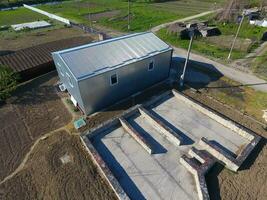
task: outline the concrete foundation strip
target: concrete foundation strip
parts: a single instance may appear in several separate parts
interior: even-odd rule
[[[189,156],[183,155],[180,159],[180,163],[191,173],[192,173],[195,179],[198,195],[200,200],[210,200],[206,182],[205,177],[206,174],[215,163],[216,162],[214,158],[206,152],[204,151],[197,150],[196,148],[192,147],[189,152],[189,154],[192,158],[188,157]],[[201,164],[199,165],[193,158],[194,158],[198,160]]]
[[[217,159],[224,164],[229,169],[233,171],[237,171],[241,165],[251,152],[259,141],[261,140],[259,139],[261,138],[257,137],[245,147],[242,151],[236,158],[231,155],[218,146],[216,144],[212,143],[204,137],[202,137],[199,143],[200,145]]]
[[[250,141],[250,143],[246,145],[246,146],[236,158],[231,155],[223,150],[223,149],[207,140],[206,138],[202,138],[199,143],[202,146],[211,154],[229,168],[230,170],[237,171],[241,165],[245,160],[254,148],[259,142],[261,138],[261,137],[256,134],[250,130],[242,126],[241,125],[219,115],[219,114],[203,105],[200,105],[193,100],[188,98],[174,90],[172,90],[174,96],[180,100],[181,100],[209,117],[214,120],[243,137]]]
[[[259,136],[255,134],[255,133],[239,124],[232,121],[233,120],[226,119],[226,117],[222,117],[219,113],[214,113],[216,112],[212,110],[203,105],[200,105],[193,100],[186,97],[175,90],[172,90],[173,93],[175,97],[189,105],[193,107],[202,113],[206,115],[210,118],[221,124],[231,130],[235,132],[245,138],[251,141],[256,137],[260,137]]]
[[[85,136],[85,134],[88,138],[92,138],[96,135],[103,132],[110,130],[113,127],[115,127],[120,124],[119,118],[127,118],[132,115],[133,115],[138,112],[138,107],[139,109],[140,105],[136,105],[127,110],[117,117],[116,117],[105,122],[94,128],[87,131],[80,135]]]
[[[139,112],[140,112],[142,116],[144,116],[149,123],[152,124],[153,127],[156,127],[159,132],[166,136],[167,139],[172,143],[177,146],[180,146],[182,142],[182,137],[180,136],[169,127],[166,125],[154,115],[149,111],[144,108],[145,107],[140,106],[139,108]]]
[[[82,143],[94,162],[97,166],[99,170],[102,175],[107,181],[115,193],[119,200],[130,200],[130,199],[126,193],[124,191],[120,185],[117,179],[115,178],[110,170],[106,164],[93,146],[89,139],[85,136],[82,137],[84,138],[80,137]]]
[[[153,152],[153,150],[151,146],[136,130],[123,118],[119,118],[119,120],[122,126],[126,132],[130,134],[133,138],[135,140],[150,154],[154,153]]]

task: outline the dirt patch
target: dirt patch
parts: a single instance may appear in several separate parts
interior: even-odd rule
[[[62,29],[58,29],[39,33],[28,33],[20,37],[10,38],[1,38],[0,41],[0,51],[14,51],[34,46],[41,44],[58,40],[65,39],[77,36],[83,36],[87,35],[88,37],[88,34],[84,34],[84,33],[81,29],[75,28],[60,28]]]
[[[2,179],[13,171],[14,171],[21,161],[33,142],[33,138],[30,133],[27,129],[26,125],[19,117],[18,113],[15,111],[14,106],[10,105],[0,109],[1,116],[0,117],[1,124],[0,137],[1,138],[0,143],[0,169],[1,167],[0,174],[0,181]]]
[[[1,121],[0,140],[0,169],[1,167],[0,176],[0,181],[2,179],[16,169],[21,162],[25,155],[33,144],[35,140],[46,133],[59,128],[70,122],[71,116],[56,93],[56,91],[53,85],[57,80],[55,73],[51,73],[40,78],[31,81],[19,87],[11,99],[8,100],[8,103],[0,107],[0,123]]]
[[[250,166],[242,170],[242,168],[238,173],[234,173],[226,169],[222,170],[222,166],[216,165],[210,172],[207,177],[208,185],[210,191],[210,195],[211,199],[221,199],[226,200],[231,199],[244,200],[242,199],[261,200],[265,200],[267,192],[267,185],[266,181],[267,177],[267,169],[266,165],[267,159],[267,151],[266,142],[262,142],[256,150],[256,154],[250,156],[248,161],[243,164]],[[248,163],[254,163],[252,165]]]
[[[115,195],[104,180],[100,176],[94,164],[92,163],[90,158],[80,142],[79,136],[71,135],[64,131],[62,131],[52,135],[38,144],[30,156],[25,168],[14,177],[0,186],[0,190],[2,194],[3,199],[82,199],[94,199],[98,200],[103,199],[109,199],[111,200],[116,199]],[[67,154],[72,157],[71,161],[64,164],[61,162],[60,158]]]
[[[91,18],[91,20],[94,21],[98,21],[102,19],[107,18],[110,20],[111,20],[122,12],[119,10],[111,10],[113,11],[109,11],[97,13],[91,14],[91,16],[87,15],[88,20],[90,16]]]
[[[218,45],[219,46],[223,48],[231,48],[232,42],[234,38],[234,36],[230,35],[219,35],[221,36],[216,36],[204,38],[202,39],[212,44]],[[234,48],[236,50],[243,51],[247,52],[250,48],[253,42],[249,39],[237,38]]]

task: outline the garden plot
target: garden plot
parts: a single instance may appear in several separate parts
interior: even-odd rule
[[[236,171],[252,150],[259,141],[260,137],[249,131],[244,130],[238,125],[218,115],[186,98],[175,91],[166,93],[143,105],[139,105],[130,109],[120,117],[106,123],[91,131],[83,138],[92,157],[120,199],[207,199],[209,196],[205,180],[205,175],[215,162],[219,161],[226,165],[230,170]]]

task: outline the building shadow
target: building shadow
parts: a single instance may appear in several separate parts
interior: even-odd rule
[[[6,50],[1,50],[0,52],[0,56],[8,55],[13,53],[16,51]]]
[[[171,123],[169,122],[164,118],[154,111],[152,110],[149,111],[155,116],[168,127],[175,132],[175,133],[183,138],[182,145],[191,145],[195,142],[194,141],[180,130]]]
[[[189,60],[185,75],[185,77],[184,81],[190,86],[196,89],[200,89],[205,87],[211,83],[216,81],[220,79],[220,78],[224,76],[214,65],[193,60]],[[172,62],[172,69],[173,75],[172,73],[173,80],[179,81],[180,79],[181,74],[182,76],[185,60],[186,59],[178,57],[173,57]]]
[[[221,172],[224,168],[224,166],[219,163],[216,162],[214,165],[206,175],[205,177],[209,194],[210,198],[210,199],[215,200],[221,200],[220,189],[219,181],[218,177]]]
[[[130,122],[134,129],[136,129],[140,135],[144,137],[147,142],[151,145],[153,152],[153,154],[159,154],[166,153],[167,151],[167,149],[162,146],[157,140],[152,137],[150,133],[149,133],[145,130],[137,123],[133,120],[130,121],[132,122]]]
[[[102,141],[101,142],[99,137],[97,140],[90,140],[92,141],[94,146],[113,174],[120,184],[123,189],[130,198],[131,199],[137,199],[144,200],[146,199],[133,181],[129,176],[128,174],[116,159],[110,151]],[[102,137],[105,135],[101,135]],[[97,142],[97,146],[96,143],[96,141]]]
[[[267,143],[267,142],[266,138],[262,137],[260,141],[257,145],[252,151],[249,155],[247,159],[243,162],[239,169],[239,171],[246,170],[250,169],[250,168],[255,162],[261,152],[265,147]]]
[[[218,148],[223,150],[223,152],[224,152],[231,156],[235,158],[238,156],[235,154],[227,148],[223,146],[223,145],[218,142],[214,140],[210,140],[209,142]]]

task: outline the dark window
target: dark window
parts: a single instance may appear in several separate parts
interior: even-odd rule
[[[148,69],[148,71],[152,71],[154,68],[154,62],[152,60],[149,64]]]
[[[114,74],[110,76],[110,82],[111,86],[117,84],[118,82],[117,74]]]

